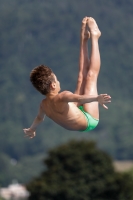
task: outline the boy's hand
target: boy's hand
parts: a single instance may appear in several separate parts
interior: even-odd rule
[[[32,139],[32,138],[36,136],[36,134],[35,130],[30,129],[32,128],[25,129],[27,128],[23,129],[24,132],[26,137],[28,137]]]
[[[111,101],[111,97],[109,95],[105,94],[102,94],[98,95],[98,100],[99,104],[105,108],[105,109],[109,109],[107,108],[109,107],[105,106],[105,103],[110,103]]]

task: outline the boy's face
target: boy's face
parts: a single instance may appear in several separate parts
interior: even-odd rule
[[[55,74],[54,75],[55,80],[56,88],[59,92],[61,90],[60,85],[60,83],[57,78]]]

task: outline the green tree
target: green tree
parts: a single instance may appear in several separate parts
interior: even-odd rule
[[[132,188],[133,182],[129,175],[115,172],[112,162],[112,159],[105,153],[97,148],[94,142],[80,141],[71,141],[71,142],[54,149],[49,152],[49,157],[43,162],[47,165],[47,170],[42,173],[39,177],[34,179],[27,185],[27,189],[29,190],[30,194],[29,200],[41,200],[45,199],[50,200],[118,200],[133,199],[133,192]]]

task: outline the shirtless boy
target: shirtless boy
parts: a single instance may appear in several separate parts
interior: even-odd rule
[[[47,116],[55,122],[66,129],[76,131],[89,131],[95,128],[99,121],[99,104],[103,106],[106,109],[108,109],[105,104],[111,102],[111,97],[106,94],[102,94],[98,95],[97,90],[97,80],[100,68],[100,55],[99,51],[98,40],[101,35],[101,33],[94,19],[90,17],[85,17],[82,21],[81,31],[80,36],[80,48],[79,67],[79,71],[77,85],[76,90],[74,93],[67,91],[60,92],[60,84],[56,76],[48,66],[41,65],[32,70],[30,75],[30,79],[34,87],[41,93],[47,97],[41,101],[37,117],[35,119],[32,124],[30,128],[26,129],[27,128],[23,129],[26,136],[32,139],[36,134],[36,129],[39,124],[44,120],[45,116]],[[88,37],[91,41],[91,48],[90,59],[88,56]]]

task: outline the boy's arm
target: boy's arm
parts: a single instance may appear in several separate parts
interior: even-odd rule
[[[25,129],[27,128],[23,129],[23,130],[26,136],[27,137],[31,138],[35,137],[36,133],[36,129],[39,124],[44,120],[45,116],[45,114],[41,106],[41,103],[40,106],[39,111],[31,126],[30,127],[30,128]]]
[[[104,103],[110,103],[111,101],[111,97],[107,94],[93,95],[87,96],[89,95],[82,95],[74,94],[68,91],[67,91],[60,93],[60,99],[61,101],[70,102],[77,102],[81,104],[89,103],[97,101],[101,105],[105,108],[108,109],[108,107],[104,105],[106,104]]]

